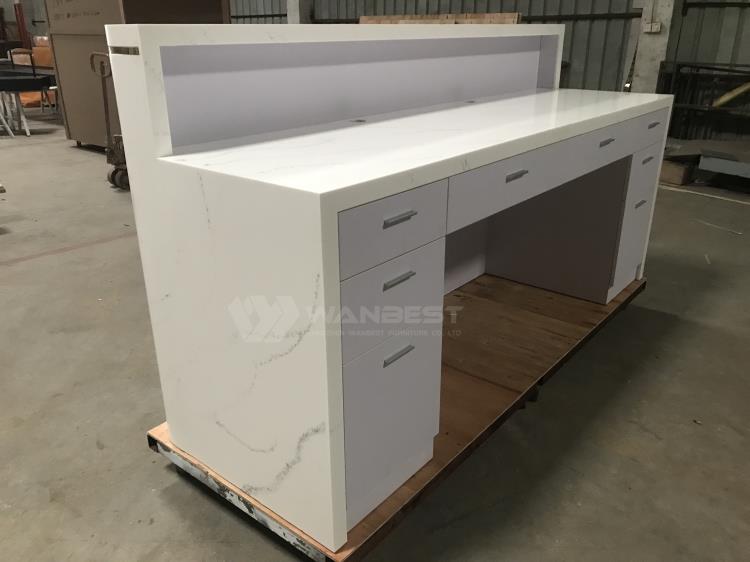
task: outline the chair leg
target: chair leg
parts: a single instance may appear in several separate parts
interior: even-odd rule
[[[0,111],[0,124],[10,137],[12,138],[15,136],[11,128],[5,118],[2,111]]]
[[[10,112],[9,117],[9,121],[16,131],[19,131],[21,127],[20,119],[20,115],[18,111],[18,106],[16,98],[14,93],[8,93],[8,104]]]
[[[52,88],[50,88],[54,91],[55,99],[54,105],[49,105],[52,107],[55,114],[59,114],[59,91],[57,87],[56,86]],[[49,96],[49,89],[47,92],[48,99],[50,99]]]
[[[8,94],[4,92],[0,92],[0,112],[6,120],[10,119],[12,122],[12,113],[10,109],[8,98]]]
[[[12,139],[15,136],[12,129],[8,123],[6,119],[6,113],[7,115],[6,106],[6,96],[4,92],[0,92],[0,124],[5,130]]]
[[[24,129],[26,136],[30,136],[30,132],[21,100],[19,92],[15,92],[14,94],[19,120],[19,129],[22,128]]]

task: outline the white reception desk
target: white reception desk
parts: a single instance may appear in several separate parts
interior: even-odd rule
[[[309,538],[335,552],[362,520],[433,457],[433,440],[440,428],[441,370],[445,331],[456,316],[470,322],[470,311],[456,305],[443,315],[444,296],[486,274],[597,303],[607,303],[641,277],[671,103],[670,96],[558,89],[563,26],[550,25],[132,26],[107,26],[164,402],[172,442]]]

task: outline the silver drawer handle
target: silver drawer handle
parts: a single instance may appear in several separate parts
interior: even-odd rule
[[[390,356],[383,360],[383,369],[389,366],[407,354],[415,349],[415,346],[409,344],[402,349]]]
[[[637,209],[646,204],[648,200],[644,199],[635,204],[635,208]]]
[[[518,179],[519,179],[529,173],[529,171],[524,169],[523,170],[519,170],[510,174],[506,175],[505,179],[506,183],[509,183]]]
[[[654,159],[654,157],[652,156],[646,157],[648,158],[643,159],[642,164],[644,165],[648,163]]]
[[[600,147],[605,147],[614,142],[615,140],[616,139],[611,137],[600,141],[599,146]]]
[[[384,292],[406,281],[415,275],[416,275],[416,272],[412,270],[400,275],[392,280],[388,281],[383,284],[383,292]]]
[[[382,229],[386,229],[401,223],[410,220],[414,216],[415,216],[419,213],[415,210],[410,210],[390,218],[384,220]]]
[[[654,121],[656,122],[652,122],[648,125],[648,129],[652,129],[659,125],[660,123],[660,121]]]

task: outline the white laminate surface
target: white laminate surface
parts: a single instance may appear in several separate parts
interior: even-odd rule
[[[536,90],[477,100],[473,103],[454,103],[375,116],[364,116],[365,123],[349,121],[233,140],[231,146],[214,143],[190,147],[188,153],[162,158],[167,161],[314,193],[324,193],[361,185],[403,174],[409,178],[404,187],[423,184],[427,178],[445,177],[576,135],[670,106],[671,96],[565,89],[561,90]]]

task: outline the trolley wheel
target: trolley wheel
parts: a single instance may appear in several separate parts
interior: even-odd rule
[[[130,190],[129,182],[129,178],[128,174],[127,169],[121,168],[114,168],[108,172],[108,180],[114,187],[125,190]]]
[[[117,186],[121,189],[126,190],[130,189],[128,172],[126,168],[122,169],[119,169],[116,175],[117,182]]]

